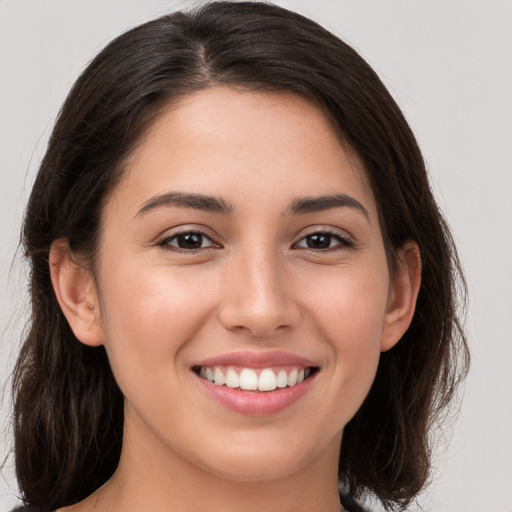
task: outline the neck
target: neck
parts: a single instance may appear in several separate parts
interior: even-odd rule
[[[219,475],[200,467],[171,450],[163,447],[150,435],[145,437],[138,428],[136,432],[126,429],[120,463],[112,478],[88,500],[90,505],[94,504],[94,508],[84,509],[105,512],[120,510],[127,512],[140,512],[140,510],[194,512],[205,509],[209,512],[260,512],[264,510],[278,510],[282,512],[309,512],[313,510],[324,512],[340,512],[337,471],[341,434],[330,443],[319,455],[297,470],[266,480],[240,481],[229,475]]]

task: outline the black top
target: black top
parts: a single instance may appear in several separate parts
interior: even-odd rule
[[[340,494],[340,501],[346,512],[368,512],[360,506],[357,502],[347,495]],[[49,511],[36,507],[32,507],[26,506],[28,507],[20,507],[13,510],[10,512],[47,512]]]

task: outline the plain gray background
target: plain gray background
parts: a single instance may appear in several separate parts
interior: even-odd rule
[[[427,161],[436,196],[455,234],[468,279],[470,299],[467,323],[473,361],[460,413],[454,428],[439,437],[439,446],[450,445],[437,453],[432,486],[418,500],[425,511],[448,512],[512,512],[512,292],[512,202],[509,198],[512,189],[512,1],[508,0],[432,0],[425,2],[406,0],[290,0],[276,2],[312,17],[353,45],[375,68],[398,101],[417,136]],[[10,412],[9,378],[26,314],[25,269],[19,259],[11,266],[16,251],[22,214],[35,173],[57,112],[69,88],[85,64],[112,38],[127,28],[175,8],[188,6],[192,3],[155,0],[0,0],[0,368],[2,397],[0,415],[0,461],[8,456],[0,480],[0,511],[6,511],[17,502],[10,455],[11,439],[8,425]]]

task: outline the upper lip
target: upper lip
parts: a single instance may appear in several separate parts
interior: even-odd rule
[[[274,366],[296,366],[308,368],[309,367],[318,367],[318,364],[306,358],[284,351],[275,350],[275,351],[258,352],[242,351],[224,354],[203,360],[193,366],[209,367],[218,366],[237,366],[251,368],[266,368]]]

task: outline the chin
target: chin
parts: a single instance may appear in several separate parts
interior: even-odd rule
[[[205,468],[210,472],[215,474],[221,478],[237,482],[255,483],[260,482],[284,479],[292,475],[301,469],[305,465],[296,457],[269,457],[265,458],[261,456],[255,459],[251,458],[230,457],[217,462],[214,467]]]
[[[303,436],[294,441],[288,436],[272,436],[267,432],[267,436],[259,434],[259,440],[247,439],[243,442],[237,441],[230,442],[224,445],[217,444],[218,449],[213,453],[208,453],[208,461],[204,457],[202,463],[203,469],[222,478],[234,481],[252,483],[284,479],[313,465],[316,458],[327,451],[331,451],[337,464],[339,449],[341,442],[341,433],[335,437],[331,442],[325,445],[325,438],[312,443],[308,447]]]

